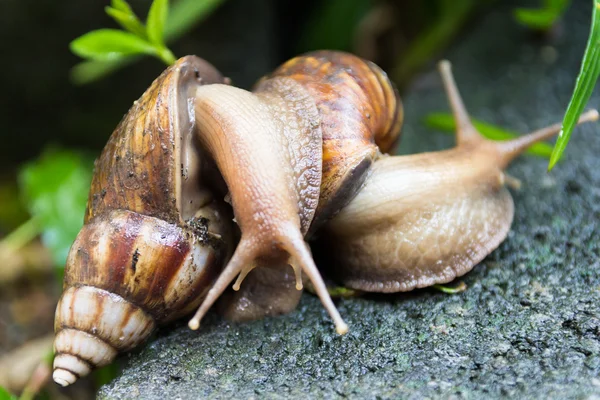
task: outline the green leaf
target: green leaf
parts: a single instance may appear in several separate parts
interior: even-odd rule
[[[164,46],[163,33],[168,14],[168,0],[154,0],[150,8],[147,19],[146,26],[147,35],[151,43],[155,44],[157,46]]]
[[[17,398],[17,397],[12,395],[12,394],[2,387],[0,387],[0,400],[16,400]]]
[[[141,38],[146,38],[146,30],[144,26],[134,14],[129,14],[120,10],[107,6],[104,11],[110,16],[120,25],[126,30],[132,33]]]
[[[169,42],[178,38],[185,34],[193,27],[205,19],[220,5],[226,0],[180,0],[172,6],[167,19],[164,34],[165,41]]]
[[[492,140],[509,140],[520,136],[518,133],[511,131],[473,119],[471,120],[476,129],[485,137]],[[456,127],[453,115],[449,113],[431,113],[426,116],[424,121],[427,126],[433,129],[437,129],[448,132],[455,132]],[[527,151],[529,154],[549,158],[552,152],[552,146],[547,143],[539,142],[531,146]]]
[[[109,61],[116,60],[126,55],[145,54],[155,54],[156,50],[153,45],[131,33],[112,29],[99,29],[83,35],[71,42],[70,47],[73,52],[83,58],[102,61]]]
[[[130,15],[135,15],[133,11],[129,5],[125,0],[112,0],[111,3],[112,8],[119,10]]]
[[[100,79],[125,66],[131,64],[139,59],[139,56],[124,56],[115,60],[105,61],[98,61],[88,60],[79,63],[72,68],[70,72],[70,77],[73,83],[80,85],[87,84]]]
[[[47,150],[36,160],[23,167],[19,175],[19,181],[25,201],[31,215],[42,226],[42,241],[51,251],[55,264],[60,267],[64,266],[69,249],[82,225],[90,186],[93,164],[91,160],[77,153],[64,150]]]
[[[596,0],[593,3],[592,21],[590,33],[584,54],[579,74],[576,80],[575,87],[563,119],[562,128],[560,132],[549,162],[548,170],[551,170],[559,160],[566,148],[574,128],[592,93],[600,74],[600,14],[598,10],[600,7],[600,1]]]
[[[540,8],[518,8],[514,10],[514,16],[518,22],[532,29],[547,30],[551,28],[564,13],[571,0],[545,0],[544,5]]]

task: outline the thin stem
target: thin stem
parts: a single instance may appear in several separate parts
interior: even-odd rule
[[[174,55],[168,48],[164,47],[158,48],[157,49],[157,54],[161,60],[170,66],[171,65],[176,61],[176,57]]]
[[[1,246],[10,251],[17,251],[30,242],[41,233],[42,229],[36,217],[31,218],[5,237],[0,243]]]
[[[463,292],[467,289],[467,285],[464,282],[460,281],[455,287],[451,287],[440,284],[437,284],[433,285],[433,288],[447,294],[457,294]]]

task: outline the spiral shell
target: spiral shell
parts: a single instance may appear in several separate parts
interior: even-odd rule
[[[65,272],[64,292],[57,307],[55,322],[55,343],[54,380],[64,386],[89,373],[91,369],[110,363],[119,352],[130,350],[146,339],[157,325],[171,321],[195,309],[220,271],[231,247],[230,216],[226,208],[213,197],[211,188],[202,183],[202,157],[192,140],[194,118],[187,106],[189,91],[201,84],[223,82],[223,77],[209,64],[195,57],[184,57],[164,72],[136,102],[114,132],[96,164],[84,224],[70,251]]]
[[[300,84],[310,93],[319,111],[323,136],[323,172],[321,184],[320,197],[315,219],[311,228],[313,232],[352,199],[364,181],[367,172],[378,153],[378,149],[383,152],[388,152],[399,138],[403,115],[402,103],[393,84],[378,66],[351,54],[334,51],[316,51],[296,57],[283,64],[258,84],[259,88],[266,80],[276,77],[288,77]]]

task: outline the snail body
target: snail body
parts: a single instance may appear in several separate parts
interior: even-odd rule
[[[69,254],[65,276],[65,290],[57,308],[54,380],[66,385],[142,342],[158,326],[198,309],[188,326],[197,330],[202,317],[237,276],[233,290],[221,299],[221,311],[232,320],[248,320],[292,311],[298,303],[304,279],[309,279],[341,335],[348,329],[330,297],[306,240],[330,243],[333,276],[349,286],[368,291],[400,291],[448,281],[468,271],[504,240],[512,222],[513,202],[503,183],[508,180],[503,171],[510,161],[532,143],[555,134],[559,128],[553,126],[509,142],[496,143],[483,139],[470,124],[446,63],[441,70],[458,126],[458,146],[452,150],[409,156],[384,155],[398,139],[403,107],[393,85],[376,65],[349,54],[322,51],[292,59],[258,82],[252,93],[229,85],[214,67],[195,57],[185,57],[165,71],[135,104],[116,129],[96,165],[85,223]],[[597,113],[589,113],[582,120],[597,119]]]

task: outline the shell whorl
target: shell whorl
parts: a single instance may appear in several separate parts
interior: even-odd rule
[[[172,223],[181,223],[201,206],[210,192],[199,186],[200,179],[198,175],[200,160],[193,143],[194,117],[189,113],[188,100],[196,87],[206,84],[223,83],[225,78],[212,66],[205,61],[192,55],[180,59],[160,75],[133,105],[114,131],[96,163],[89,196],[85,222],[103,213],[116,209],[124,209],[159,218]]]
[[[323,136],[323,173],[321,185],[321,196],[311,231],[314,232],[317,228],[351,200],[366,178],[366,174],[379,151],[388,152],[399,137],[403,114],[401,101],[393,84],[378,66],[351,54],[333,51],[316,51],[289,60],[258,83],[258,89],[271,78],[284,77],[292,79],[303,86],[311,95],[319,111]]]
[[[55,355],[53,376],[55,381],[63,386],[73,383],[77,379],[88,374],[92,369],[106,365],[113,361],[118,352],[130,350],[138,345],[148,337],[154,329],[156,324],[153,318],[137,306],[117,295],[102,289],[88,286],[71,287],[65,291],[57,307],[55,326],[56,337],[54,345]]]
[[[159,219],[123,210],[116,210],[92,221],[84,226],[73,245],[67,261],[67,267],[65,273],[65,287],[87,285],[103,289],[120,296],[141,308],[159,323],[171,321],[197,305],[198,299],[202,297],[220,270],[225,246],[218,240],[207,236],[208,227],[204,227],[204,232],[196,232],[191,229],[178,226]]]

